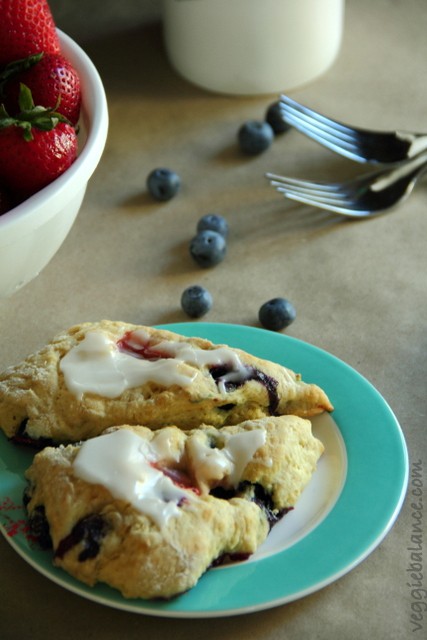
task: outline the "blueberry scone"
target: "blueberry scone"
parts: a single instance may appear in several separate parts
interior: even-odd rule
[[[308,417],[333,408],[322,388],[303,382],[298,374],[278,364],[255,357],[241,350],[222,345],[216,345],[205,339],[189,338],[167,331],[118,322],[102,321],[97,323],[84,323],[61,333],[42,349],[0,375],[0,427],[8,437],[55,443],[77,442],[97,435],[110,426],[124,424],[143,424],[154,430],[170,424],[183,428],[193,428],[205,423],[220,427],[266,416],[291,414],[303,417]]]
[[[25,499],[32,533],[45,548],[52,547],[54,564],[90,586],[102,581],[119,590],[125,598],[171,598],[193,587],[205,571],[225,557],[232,560],[247,558],[266,538],[272,525],[294,505],[313,473],[323,450],[323,444],[314,437],[308,420],[292,416],[259,419],[220,429],[211,426],[185,431],[172,426],[156,431],[140,426],[124,426],[108,429],[104,434],[80,443],[45,448],[36,455],[26,475],[29,483]]]

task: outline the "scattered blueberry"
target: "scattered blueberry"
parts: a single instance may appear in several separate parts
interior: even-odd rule
[[[266,113],[265,120],[269,123],[273,130],[275,134],[280,134],[285,132],[290,129],[290,125],[284,120],[281,110],[279,100],[269,106]]]
[[[181,185],[180,177],[173,171],[166,168],[156,168],[147,176],[147,187],[149,192],[156,200],[165,201],[169,200],[177,194]]]
[[[203,316],[210,311],[213,302],[212,297],[209,291],[203,287],[198,285],[193,285],[184,290],[181,297],[181,306],[184,312],[189,316],[194,318],[198,318]]]
[[[291,302],[283,298],[274,298],[264,303],[259,310],[259,320],[263,327],[270,330],[278,331],[287,327],[296,319],[296,311]]]
[[[197,228],[197,232],[205,230],[211,230],[220,233],[225,239],[228,235],[229,228],[227,220],[223,216],[213,213],[205,215],[198,221]]]
[[[271,126],[268,122],[258,121],[248,121],[241,126],[238,132],[238,140],[241,151],[248,155],[257,155],[268,149],[272,143],[274,138],[274,132]]]
[[[210,230],[204,230],[197,233],[190,242],[190,254],[200,267],[206,268],[214,266],[222,261],[225,257],[227,246],[225,238],[218,232]]]

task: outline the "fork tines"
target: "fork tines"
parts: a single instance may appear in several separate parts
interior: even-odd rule
[[[411,145],[418,134],[406,134],[395,132],[389,132],[375,131],[351,126],[325,116],[305,106],[282,94],[279,102],[282,115],[285,121],[304,134],[326,147],[350,159],[363,163],[387,163],[400,161],[408,156]]]

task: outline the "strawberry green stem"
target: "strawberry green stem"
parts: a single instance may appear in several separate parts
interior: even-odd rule
[[[23,136],[25,140],[29,141],[33,139],[32,129],[36,128],[43,131],[49,131],[55,128],[59,122],[65,122],[69,124],[69,120],[57,111],[59,104],[59,99],[54,108],[48,108],[35,105],[32,96],[31,90],[25,85],[21,83],[20,88],[19,101],[20,113],[13,117],[8,114],[3,104],[0,105],[0,130],[12,126],[16,126],[22,129]]]

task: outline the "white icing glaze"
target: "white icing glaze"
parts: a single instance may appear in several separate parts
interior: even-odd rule
[[[169,387],[173,385],[188,386],[193,382],[200,368],[204,366],[227,365],[232,370],[217,380],[219,391],[225,394],[227,382],[242,381],[247,377],[246,369],[235,352],[225,346],[207,350],[201,349],[184,342],[163,341],[151,347],[169,357],[147,360],[124,350],[120,350],[116,343],[101,331],[90,331],[79,344],[72,348],[60,361],[60,369],[64,376],[66,386],[80,400],[84,393],[93,393],[104,397],[113,398],[120,396],[125,390],[139,386],[149,382],[154,382]],[[142,330],[135,330],[127,342],[136,349],[148,341],[148,335]]]
[[[87,482],[104,485],[115,498],[124,500],[152,519],[161,527],[165,525],[170,517],[180,515],[178,504],[184,499],[194,499],[190,491],[185,491],[179,487],[167,476],[151,464],[157,457],[156,445],[151,447],[149,442],[128,430],[122,429],[87,441],[83,443],[73,463],[74,474]]]
[[[193,466],[198,485],[209,484],[213,481],[225,481],[225,485],[229,487],[236,487],[241,479],[244,469],[252,459],[255,453],[266,442],[266,432],[260,429],[250,430],[231,435],[224,435],[224,446],[220,448],[212,448],[198,437],[191,438],[189,442],[189,453]]]
[[[184,500],[197,500],[196,495],[190,490],[186,491],[175,484],[170,477],[154,466],[157,461],[179,463],[181,458],[171,445],[170,431],[166,428],[154,435],[151,442],[126,429],[121,429],[89,440],[83,443],[73,463],[74,474],[86,482],[102,485],[109,490],[114,498],[124,500],[149,517],[160,527],[165,526],[170,518],[181,515],[179,504]],[[237,487],[246,466],[252,459],[256,451],[266,442],[266,431],[259,430],[250,430],[229,436],[224,434],[224,448],[212,448],[196,437],[190,437],[187,441],[188,453],[198,486],[204,488],[222,481],[225,487]]]
[[[137,387],[149,381],[167,386],[178,385],[184,387],[190,385],[197,373],[182,363],[172,359],[146,360],[135,357],[126,352],[120,351],[115,342],[102,332],[93,331],[87,333],[84,339],[64,356],[60,363],[60,368],[63,374],[67,388],[81,400],[84,393],[91,392],[104,397],[113,398],[120,396],[126,389]]]
[[[180,461],[181,456],[181,452],[178,447],[174,447],[171,432],[175,428],[166,427],[155,432],[153,437],[149,444],[149,449],[153,456],[153,460],[168,463],[176,463]]]
[[[226,393],[226,382],[242,382],[247,376],[247,371],[236,352],[227,347],[223,346],[217,347],[213,349],[202,349],[185,342],[162,341],[154,345],[155,349],[179,361],[185,362],[198,368],[205,366],[215,366],[226,365],[230,367],[231,371],[223,376],[217,381],[219,389],[221,393]],[[132,344],[138,345],[139,341],[145,342],[149,339],[147,333],[143,330],[137,330],[132,333],[137,340]]]

